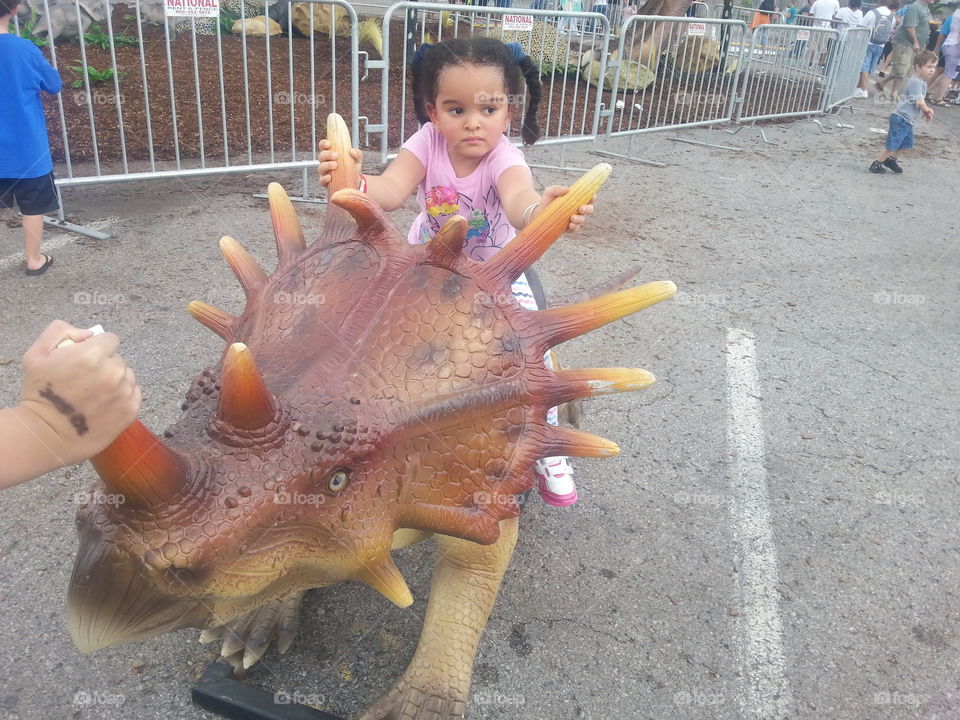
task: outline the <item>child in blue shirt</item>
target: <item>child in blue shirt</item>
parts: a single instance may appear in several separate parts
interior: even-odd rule
[[[34,44],[10,32],[9,25],[17,10],[20,0],[0,0],[0,71],[3,77],[0,87],[0,198],[0,208],[19,207],[22,219],[27,275],[41,275],[53,264],[53,258],[40,252],[43,229],[43,214],[59,209],[59,201],[55,187],[46,124],[39,91],[55,94],[61,91],[61,78]]]

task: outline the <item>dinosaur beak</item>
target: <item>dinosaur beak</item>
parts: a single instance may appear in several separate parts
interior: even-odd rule
[[[89,537],[95,530],[81,531],[81,543],[68,592],[68,622],[71,635],[78,649],[84,653],[107,647],[146,639],[174,630],[189,627],[201,627],[209,616],[208,610],[198,597],[174,597],[160,589],[147,577],[139,563],[96,537]]]

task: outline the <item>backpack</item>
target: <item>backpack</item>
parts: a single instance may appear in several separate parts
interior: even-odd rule
[[[869,43],[877,45],[884,45],[890,38],[893,32],[893,13],[889,11],[886,15],[882,15],[875,10],[873,12],[877,15],[877,19],[875,23],[869,39]]]

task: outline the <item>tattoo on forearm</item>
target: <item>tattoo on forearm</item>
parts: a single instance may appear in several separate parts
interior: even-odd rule
[[[48,383],[47,387],[39,392],[40,396],[46,399],[62,414],[68,417],[71,424],[80,437],[87,433],[89,429],[84,415],[76,411],[72,405],[56,393]]]

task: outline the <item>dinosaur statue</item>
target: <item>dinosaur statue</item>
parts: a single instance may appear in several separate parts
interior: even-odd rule
[[[439,550],[423,630],[414,658],[395,686],[365,713],[365,720],[451,718],[464,716],[476,648],[516,542],[519,510],[516,495],[532,488],[531,464],[541,456],[609,457],[618,452],[616,443],[584,432],[546,425],[546,409],[571,399],[640,389],[654,382],[650,373],[635,369],[547,370],[542,359],[548,348],[674,295],[674,284],[660,281],[568,306],[539,311],[522,310],[510,294],[510,282],[551,246],[577,207],[593,196],[611,168],[600,165],[577,182],[492,259],[480,264],[461,255],[467,223],[455,217],[427,245],[410,245],[366,194],[346,189],[335,192],[320,239],[308,246],[291,203],[278,184],[270,184],[268,195],[280,264],[269,277],[235,240],[224,236],[219,245],[247,295],[245,310],[235,317],[201,302],[190,303],[190,313],[228,343],[219,363],[202,371],[186,394],[182,418],[159,438],[138,421],[92,461],[101,479],[76,517],[80,543],[68,595],[69,629],[79,650],[87,652],[188,627],[206,628],[205,639],[223,638],[223,652],[237,667],[251,667],[274,639],[282,652],[293,639],[299,602],[306,590],[349,580],[365,582],[402,608],[412,603],[411,593],[391,558],[391,551],[436,534]],[[103,503],[105,493],[123,495],[123,504]]]

